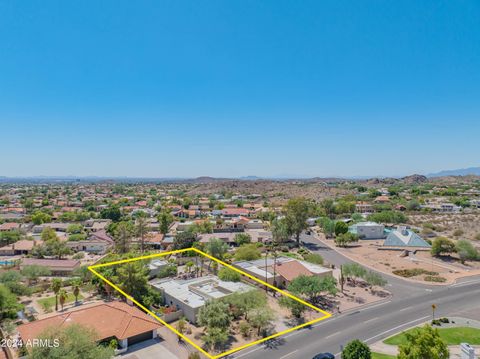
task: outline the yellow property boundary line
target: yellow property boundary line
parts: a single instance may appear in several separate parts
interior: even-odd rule
[[[149,255],[106,263],[89,266],[88,269],[91,272],[135,304],[153,317],[162,324],[191,345],[196,349],[211,359],[217,359],[231,354],[252,346],[280,336],[294,331],[321,321],[331,317],[331,314],[306,302],[299,298],[251,275],[204,252],[194,247]],[[249,278],[288,297],[301,303],[320,313],[324,314],[324,316],[283,331],[274,334],[256,341],[246,344],[217,355],[212,355],[207,352],[197,344],[187,337],[178,331],[132,297],[99,273],[94,269],[146,259],[186,252],[193,251],[208,258]]]

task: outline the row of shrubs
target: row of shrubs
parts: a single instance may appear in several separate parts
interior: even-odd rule
[[[421,275],[434,276],[438,276],[439,274],[438,272],[430,271],[426,270],[422,268],[414,268],[412,269],[401,269],[395,270],[394,269],[393,274],[403,277],[408,278]]]

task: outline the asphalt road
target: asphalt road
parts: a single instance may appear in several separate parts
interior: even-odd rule
[[[321,352],[331,352],[338,357],[343,345],[352,340],[357,338],[367,343],[371,344],[417,324],[429,320],[432,315],[431,304],[437,305],[436,317],[442,316],[453,315],[476,308],[480,311],[480,277],[471,277],[451,286],[431,286],[408,282],[391,276],[384,276],[389,282],[388,290],[392,292],[393,296],[390,300],[364,307],[360,309],[336,315],[309,328],[300,330],[263,344],[245,350],[230,356],[230,358],[259,359],[308,359]],[[303,236],[302,239],[310,249],[320,254],[329,262],[339,265],[350,261],[335,251],[327,247],[312,236]]]

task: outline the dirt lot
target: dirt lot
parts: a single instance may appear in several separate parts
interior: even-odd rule
[[[471,213],[451,213],[437,214],[433,213],[425,214],[409,215],[409,224],[422,229],[422,234],[427,237],[430,236],[442,236],[453,240],[458,239],[465,239],[470,240],[479,247],[480,245],[480,214],[478,211]]]
[[[383,240],[361,240],[354,246],[344,248],[334,247],[341,253],[347,256],[353,260],[367,267],[391,274],[394,270],[411,269],[423,269],[427,271],[437,272],[439,276],[447,279],[443,284],[452,284],[456,279],[467,276],[480,274],[480,262],[466,262],[465,266],[452,258],[443,260],[433,258],[428,251],[419,251],[415,254],[405,257],[401,257],[402,251],[386,250],[380,250]],[[408,279],[424,282],[425,275],[417,275]],[[332,239],[326,240],[323,235],[319,235],[321,239],[331,246],[335,246]],[[431,282],[428,283],[436,284]]]

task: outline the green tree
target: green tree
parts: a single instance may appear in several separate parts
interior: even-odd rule
[[[12,318],[10,319],[16,318],[16,313],[24,307],[18,302],[16,296],[4,285],[0,283],[0,320],[8,318]]]
[[[307,310],[307,306],[289,297],[283,296],[279,299],[279,304],[284,307],[290,310],[290,311],[293,317],[300,318],[302,317],[304,312]]]
[[[228,340],[228,332],[226,328],[216,327],[209,327],[206,329],[206,333],[202,338],[205,344],[208,348],[212,348],[221,349]]]
[[[455,243],[447,238],[443,237],[438,237],[436,238],[435,238],[432,244],[431,250],[431,254],[434,256],[443,256],[441,255],[449,254],[455,252]]]
[[[98,336],[92,329],[81,326],[77,324],[72,324],[67,326],[55,326],[51,327],[39,335],[39,339],[48,339],[52,344],[56,339],[61,344],[57,346],[52,345],[48,346],[34,346],[28,356],[29,359],[42,359],[46,358],[53,359],[109,359],[113,357],[114,353],[114,349],[108,346],[98,345],[96,341]]]
[[[256,309],[265,308],[267,307],[267,298],[265,292],[258,290],[252,290],[247,292],[241,293],[234,293],[225,298],[223,301],[229,305],[231,311],[235,318],[239,318],[243,316],[247,320],[250,312]]]
[[[116,275],[118,282],[123,291],[127,293],[137,299],[148,292],[148,278],[147,269],[139,262],[128,262],[118,267]]]
[[[357,339],[356,339],[349,342],[345,347],[342,352],[341,357],[343,359],[371,359],[372,355],[370,349],[367,344],[364,343]]]
[[[51,222],[51,216],[47,213],[40,211],[36,211],[31,217],[31,222],[32,220],[33,224],[38,225],[45,223]]]
[[[281,244],[287,242],[290,238],[289,228],[285,219],[276,219],[272,221],[271,226],[271,230],[273,241],[279,244]]]
[[[67,228],[67,233],[72,234],[79,234],[83,232],[83,226],[79,224],[70,224]]]
[[[228,249],[228,245],[220,239],[213,237],[215,238],[210,238],[207,244],[205,245],[205,249],[207,253],[214,257],[218,259],[223,260],[224,255],[227,253]]]
[[[405,332],[406,343],[400,344],[398,348],[399,352],[397,358],[400,359],[445,359],[449,358],[449,351],[447,345],[441,338],[437,330],[426,324],[423,328],[417,328],[410,332]]]
[[[227,329],[230,325],[232,317],[230,313],[228,304],[222,301],[218,300],[211,300],[206,303],[203,307],[201,307],[198,313],[197,320],[200,325],[209,328],[216,328]]]
[[[306,296],[311,302],[317,302],[319,295],[323,292],[333,295],[337,294],[336,281],[333,277],[325,277],[321,278],[317,276],[312,276],[300,275],[291,281],[288,286],[288,290],[294,294]]]
[[[367,271],[365,268],[360,265],[356,263],[348,263],[343,265],[343,274],[347,277],[352,279],[354,285],[356,285],[356,279],[363,278],[367,275]]]
[[[45,242],[46,242],[53,239],[58,239],[55,230],[49,227],[45,227],[42,231],[41,236],[42,241]]]
[[[58,299],[61,306],[62,312],[64,308],[64,305],[68,297],[67,292],[63,288],[59,290],[58,295]]]
[[[113,220],[111,221],[115,222],[119,222],[121,220],[122,214],[120,209],[118,205],[111,205],[106,208],[101,210],[100,214],[100,218]]]
[[[59,292],[62,287],[62,283],[61,279],[57,278],[54,278],[51,283],[51,288],[55,295],[55,310],[58,311],[58,296]]]
[[[185,231],[181,232],[177,232],[174,239],[174,249],[181,249],[188,248],[192,247],[197,238],[195,233],[191,231]]]
[[[77,280],[73,282],[72,287],[72,292],[75,298],[75,304],[79,303],[78,302],[78,298],[80,293],[80,281]]]
[[[28,266],[24,266],[21,270],[21,274],[27,278],[28,284],[29,285],[36,282],[37,279],[42,276],[47,276],[51,275],[51,271],[48,267],[37,265],[26,265]]]
[[[44,247],[47,255],[54,256],[58,257],[56,258],[61,260],[63,256],[68,255],[72,253],[72,251],[67,245],[64,241],[62,241],[57,237],[53,238],[55,239],[50,239],[45,242]]]
[[[480,259],[479,253],[478,253],[477,249],[473,246],[471,242],[467,240],[462,239],[457,241],[455,249],[462,263],[465,263],[466,260],[476,260]]]
[[[123,254],[128,252],[133,234],[134,233],[134,229],[131,223],[122,221],[123,222],[119,222],[114,231],[114,238],[116,250],[118,253]]]
[[[335,224],[335,235],[337,236],[341,236],[339,235],[344,234],[348,232],[348,226],[345,222],[341,221],[337,221]]]
[[[235,258],[237,261],[252,260],[258,259],[261,258],[261,253],[256,244],[252,243],[248,244],[246,244],[239,247],[235,252]]]
[[[346,247],[348,244],[353,243],[358,241],[358,237],[357,235],[350,232],[346,232],[338,235],[335,237],[335,244],[338,246],[342,247]]]
[[[251,243],[251,237],[249,234],[245,233],[239,233],[235,235],[235,244],[236,242],[237,246],[242,246],[240,245]]]
[[[147,224],[147,220],[146,216],[143,212],[139,212],[142,214],[139,214],[136,220],[135,233],[140,239],[140,246],[141,252],[143,255],[145,248],[145,236],[148,230]]]
[[[306,220],[307,221],[311,208],[310,204],[305,198],[299,197],[288,200],[284,208],[285,215],[285,219],[287,226],[289,234],[295,235],[298,245],[300,241],[300,233],[308,227]]]
[[[221,280],[226,281],[235,282],[239,282],[241,279],[241,274],[229,268],[223,267],[225,268],[221,268],[218,272],[218,276]]]
[[[174,219],[170,212],[166,211],[163,211],[159,214],[158,219],[160,230],[161,233],[164,234],[168,233],[168,232],[170,225],[174,220]]]
[[[335,221],[334,221],[327,217],[323,217],[318,220],[318,222],[319,224],[326,237],[327,238],[331,238],[335,232]]]
[[[265,307],[252,310],[249,314],[249,322],[253,327],[257,329],[257,335],[260,336],[261,332],[267,328],[272,325],[272,323],[275,318],[274,312],[268,307],[266,305]]]

